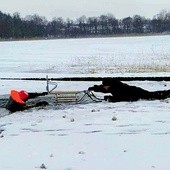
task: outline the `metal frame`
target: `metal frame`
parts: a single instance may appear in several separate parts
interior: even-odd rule
[[[56,102],[59,103],[64,103],[62,102],[67,103],[67,102],[82,103],[87,97],[89,98],[94,102],[100,102],[104,99],[100,99],[95,96],[92,92],[92,91],[87,90],[83,91],[53,91],[57,88],[58,84],[55,82],[49,81],[48,76],[46,76],[47,83],[46,88],[47,92],[50,94],[54,94],[56,98]],[[54,86],[50,89],[50,85]]]

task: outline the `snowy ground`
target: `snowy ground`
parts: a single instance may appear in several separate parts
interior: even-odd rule
[[[170,170],[170,152],[168,146],[170,142],[170,99],[163,100],[130,102],[110,103],[105,102],[73,105],[65,105],[61,109],[60,107],[52,108],[50,106],[45,109],[34,109],[9,115],[5,109],[0,108],[0,170],[30,170],[37,169],[62,170],[122,170],[126,169],[131,170],[147,170],[151,169],[166,170]],[[63,60],[63,65],[57,69],[52,71],[46,70],[46,66],[51,62],[55,65],[54,60],[50,58],[40,61],[40,63],[34,61],[35,67],[31,64],[29,70],[28,63],[32,63],[33,55],[37,54],[39,56],[43,55],[47,57],[47,55],[54,52],[54,48],[56,53],[57,49],[50,46],[52,45],[47,46],[48,51],[44,52],[45,48],[42,44],[46,41],[39,45],[42,49],[42,54],[34,45],[34,43],[28,42],[20,42],[0,43],[1,54],[0,58],[2,62],[1,67],[0,77],[16,77],[21,75],[27,77],[40,77],[49,74],[56,77],[68,75],[63,68],[70,70],[69,74],[73,76],[78,74],[75,70],[83,69],[83,65],[78,69],[76,66],[74,71],[66,64],[67,60]],[[136,49],[129,48],[128,42],[134,40],[134,46],[138,49],[143,48],[142,54],[147,57],[147,51],[151,49],[147,46],[145,52],[145,43],[152,41],[158,52],[154,57],[159,58],[159,51],[163,51],[169,59],[170,53],[167,45],[169,41],[169,36],[164,37],[143,37],[138,39],[132,38],[118,39],[117,48],[117,53],[122,53],[121,48],[121,43],[127,42],[127,46],[122,46],[124,54],[130,57]],[[16,81],[0,80],[0,94],[9,94],[11,89],[34,91],[45,91],[46,82],[40,81]],[[149,90],[163,90],[170,89],[170,82],[132,81],[127,84],[136,85]],[[102,83],[100,82],[61,82],[58,82],[58,90],[86,90],[89,86]],[[73,49],[69,51],[71,44],[81,44],[79,40],[61,40],[61,47],[66,46],[66,49],[59,49],[60,52],[67,53],[71,56],[79,53]],[[112,52],[110,41],[116,41],[108,38],[103,45],[99,45],[108,53],[109,48]],[[78,45],[81,55],[86,54],[86,50]],[[106,74],[98,69],[96,69],[99,76],[105,76]],[[161,74],[169,76],[169,71],[164,73],[157,71]],[[157,72],[146,72],[151,75],[157,75]],[[123,71],[123,75],[129,74],[129,72]],[[84,42],[88,40],[83,40],[84,46],[88,45]],[[85,75],[91,72],[83,71]],[[35,68],[40,67],[40,72]],[[105,49],[107,42],[109,47]],[[166,65],[170,65],[168,59]],[[102,96],[102,94],[95,93],[97,95]],[[54,43],[52,40],[48,44]],[[105,57],[103,52],[101,57]],[[136,75],[135,70],[132,74]],[[91,39],[92,42],[97,40]],[[66,44],[70,41],[73,43]],[[9,58],[12,59],[10,64]],[[28,48],[25,44],[29,44]],[[20,59],[24,56],[22,61]],[[15,63],[14,60],[19,61]]]
[[[0,70],[1,70],[0,77],[4,76],[4,73],[8,75],[11,73],[24,74],[29,73],[60,74],[76,74],[108,74],[117,73],[121,74],[128,73],[151,73],[170,72],[170,50],[169,46],[170,40],[170,35],[165,36],[158,36],[136,37],[130,37],[122,38],[124,37],[114,38],[101,38],[79,39],[48,40],[40,41],[1,42],[0,43],[0,57],[1,61]]]

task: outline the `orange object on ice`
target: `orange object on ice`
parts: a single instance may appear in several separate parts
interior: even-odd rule
[[[12,99],[18,103],[23,104],[25,104],[25,100],[29,97],[29,94],[25,91],[23,90],[19,92],[15,90],[11,90],[11,95]]]

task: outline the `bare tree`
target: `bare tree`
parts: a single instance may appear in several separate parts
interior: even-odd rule
[[[128,33],[126,34],[131,33],[133,32],[133,19],[130,17],[126,17],[128,18],[124,18],[122,21],[123,27],[123,33]]]

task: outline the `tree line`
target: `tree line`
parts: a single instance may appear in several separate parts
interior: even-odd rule
[[[157,33],[170,32],[170,12],[163,10],[151,19],[147,19],[139,15],[135,15],[132,17],[126,17],[122,19],[116,19],[113,14],[102,15],[98,17],[90,17],[82,16],[75,20],[68,19],[64,20],[62,17],[54,18],[49,22],[46,18],[35,14],[26,16],[25,18],[21,18],[19,13],[16,12],[12,15],[0,12],[0,39],[4,39],[37,38],[60,38],[79,37],[102,36],[107,36],[119,34],[136,34],[153,33]]]

